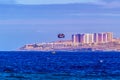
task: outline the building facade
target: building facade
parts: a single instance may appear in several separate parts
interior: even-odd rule
[[[89,44],[96,43],[103,43],[112,42],[113,38],[113,33],[109,32],[104,32],[106,33],[99,33],[87,34],[89,33],[83,34],[76,34],[72,35],[72,42],[75,43]]]

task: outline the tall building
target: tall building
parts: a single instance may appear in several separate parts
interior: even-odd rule
[[[89,42],[89,34],[85,34],[84,37],[84,43],[88,44]]]
[[[103,33],[94,33],[94,42],[97,43],[104,43],[111,42],[113,38],[113,33],[109,32],[105,32]]]
[[[80,43],[84,43],[84,35],[86,34],[80,34]]]
[[[75,43],[76,41],[76,37],[74,33],[72,36],[72,42]]]
[[[104,32],[106,33],[101,33],[87,34],[89,33],[83,34],[76,34],[72,35],[72,42],[75,43],[81,43],[85,44],[98,43],[104,43],[111,42],[113,38],[113,33],[109,32]]]
[[[93,43],[94,41],[94,35],[92,34],[84,34],[84,43],[89,44],[89,43]]]
[[[102,33],[98,33],[98,43],[103,43],[103,34]]]
[[[94,33],[94,43],[98,43],[98,34],[96,33]]]
[[[107,38],[108,42],[111,42],[113,39],[113,34],[114,33],[110,32],[105,33],[107,34]]]
[[[108,41],[107,37],[107,33],[103,33],[103,43],[107,43]]]
[[[73,34],[72,37],[72,42],[76,43],[80,43],[80,34]]]
[[[94,34],[89,34],[89,43],[94,43]]]

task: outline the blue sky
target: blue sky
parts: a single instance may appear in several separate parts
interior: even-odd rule
[[[34,43],[44,42],[48,42],[56,40],[59,40],[56,35],[59,33],[64,33],[66,36],[65,40],[66,39],[71,39],[71,34],[76,33],[85,33],[102,32],[106,32],[106,31],[110,32],[114,32],[115,37],[120,37],[120,32],[119,34],[120,26],[120,1],[118,0],[0,0],[0,50],[15,50],[25,44]]]
[[[93,2],[100,1],[98,0],[1,0],[0,2],[2,3],[9,4],[7,3],[12,4],[58,4],[71,3],[80,3]]]

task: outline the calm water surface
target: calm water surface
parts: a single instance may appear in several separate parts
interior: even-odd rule
[[[15,51],[17,52],[0,52],[0,80],[120,80],[120,52],[56,52],[56,54],[54,54],[50,52],[19,52]]]

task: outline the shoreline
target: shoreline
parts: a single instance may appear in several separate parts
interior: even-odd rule
[[[5,51],[7,50],[1,51],[0,52],[50,52],[54,51],[59,52],[120,52],[120,50],[79,50],[75,49],[77,50],[13,50]]]

